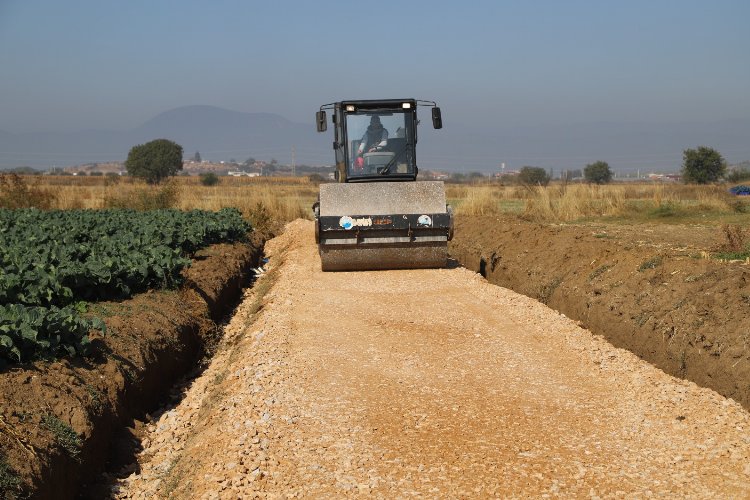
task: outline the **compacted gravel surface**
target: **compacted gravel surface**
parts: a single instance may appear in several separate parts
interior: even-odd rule
[[[205,373],[181,387],[185,397],[148,423],[132,474],[118,481],[112,489],[115,498],[247,498],[371,496],[385,498],[414,496],[439,497],[731,497],[750,497],[750,415],[735,402],[694,384],[670,377],[626,351],[615,348],[562,315],[533,300],[485,282],[481,277],[465,269],[322,273],[310,221],[291,222],[283,235],[267,243],[268,267],[226,326],[224,341]]]

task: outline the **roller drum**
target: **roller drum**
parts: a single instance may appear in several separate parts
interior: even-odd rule
[[[452,218],[446,207],[443,182],[378,182],[357,184],[327,184],[321,185],[318,221],[319,251],[323,271],[339,271],[435,268],[447,267],[447,243],[452,227]]]

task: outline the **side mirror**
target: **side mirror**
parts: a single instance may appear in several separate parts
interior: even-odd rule
[[[433,128],[436,129],[440,129],[442,128],[442,124],[441,111],[439,107],[433,107],[432,110],[432,116]]]
[[[316,123],[318,132],[325,132],[327,129],[327,125],[326,112],[322,110],[317,112],[316,113]]]

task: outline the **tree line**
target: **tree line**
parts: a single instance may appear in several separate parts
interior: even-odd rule
[[[145,144],[135,146],[130,150],[125,166],[129,175],[141,178],[152,184],[157,184],[167,177],[172,176],[182,169],[183,147],[174,142],[166,139],[157,139]],[[685,183],[706,184],[717,182],[727,176],[727,162],[717,150],[703,145],[693,149],[683,150],[682,177]],[[583,175],[585,181],[594,184],[605,184],[610,183],[614,175],[607,161],[599,160],[584,166]],[[517,176],[521,183],[529,185],[548,185],[552,176],[542,167],[524,166]],[[737,180],[743,180],[743,171],[750,179],[750,169],[741,171]],[[195,152],[194,160],[200,160],[199,153]]]
[[[700,146],[694,149],[687,149],[683,151],[683,161],[681,171],[682,178],[685,183],[700,184],[708,184],[717,182],[723,179],[734,182],[750,178],[750,165],[744,166],[749,162],[745,162],[732,172],[727,174],[728,165],[726,161],[718,151],[712,148],[704,146]],[[613,173],[607,162],[599,160],[585,166],[582,173],[586,182],[593,184],[606,184],[612,181]],[[525,166],[519,172],[518,177],[520,182],[527,185],[540,185],[545,186],[551,181],[551,175],[543,168],[539,167]],[[569,171],[564,171],[562,179],[567,180]],[[580,176],[580,170],[576,172]]]

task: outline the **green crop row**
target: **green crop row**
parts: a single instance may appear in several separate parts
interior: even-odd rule
[[[88,329],[104,327],[102,322],[85,319],[81,314],[81,302],[125,298],[147,289],[176,287],[181,281],[183,267],[190,265],[190,257],[199,249],[215,243],[236,241],[244,238],[251,228],[236,209],[224,209],[218,212],[163,210],[143,212],[119,209],[108,210],[40,211],[35,209],[9,210],[0,209],[0,362],[16,362],[59,353],[79,354],[86,351]]]

